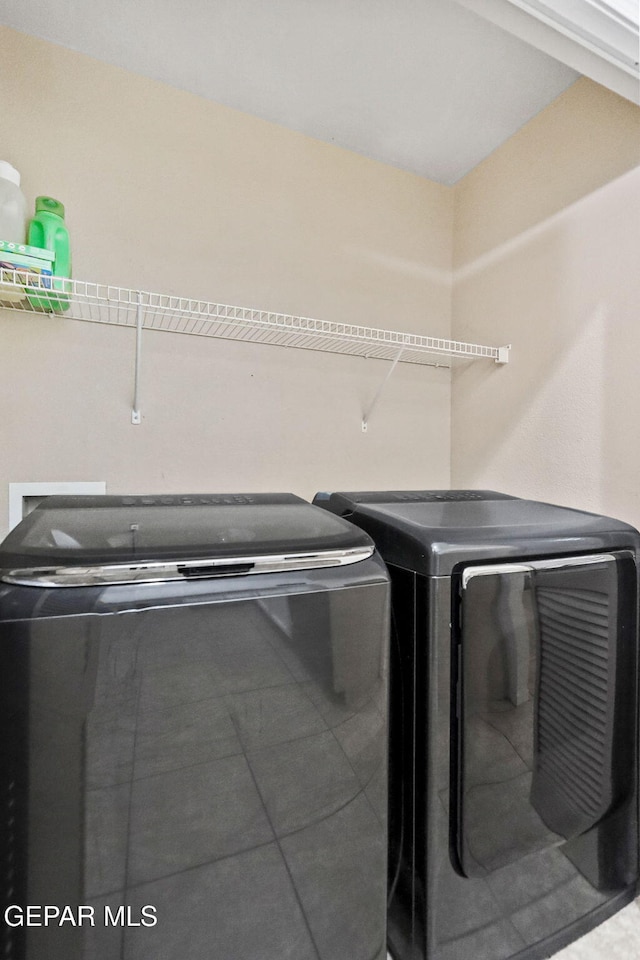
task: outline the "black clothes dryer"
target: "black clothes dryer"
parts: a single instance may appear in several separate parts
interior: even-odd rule
[[[388,576],[367,534],[291,495],[199,496],[48,498],[9,535],[0,549],[0,735],[3,818],[2,829],[3,957],[11,960],[381,960],[386,957]]]
[[[590,929],[633,897],[638,873],[637,800],[637,530],[603,517],[483,490],[319,494],[314,501],[370,533],[387,565],[392,579],[392,627],[390,790],[389,943],[395,960],[501,960],[545,957]]]

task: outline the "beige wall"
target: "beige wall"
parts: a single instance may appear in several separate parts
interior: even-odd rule
[[[288,489],[307,497],[326,488],[485,486],[613,513],[640,525],[640,379],[636,373],[640,349],[640,109],[588,81],[582,79],[451,189],[34,39],[0,28],[0,88],[5,134],[2,155],[21,170],[26,197],[48,192],[66,202],[74,252],[75,277],[334,320],[449,336],[465,340],[514,346],[506,368],[482,362],[457,365],[452,384],[448,371],[398,366],[364,435],[360,420],[389,367],[376,361],[149,332],[145,335],[141,391],[142,425],[131,426],[134,331],[0,310],[0,393],[2,400],[0,479],[0,534],[6,526],[8,482],[106,480],[109,492]]]
[[[610,513],[640,526],[640,109],[583,78],[457,185],[455,193],[453,328],[456,338],[513,344],[510,365],[493,371],[476,364],[456,370],[453,381],[452,418],[452,485],[498,488],[512,493]]]
[[[453,195],[451,189],[0,27],[0,94],[4,133],[1,154],[21,171],[27,199],[46,192],[64,201],[72,240],[75,278],[340,321],[446,336],[450,334]],[[0,392],[2,399],[0,482],[0,534],[6,526],[8,482],[106,480],[108,492],[291,490],[309,498],[320,488],[443,486],[449,485],[450,373],[400,364],[376,409],[367,434],[361,432],[361,416],[389,369],[384,362],[149,332],[145,336],[141,392],[142,425],[130,425],[134,332],[69,320],[0,311]]]

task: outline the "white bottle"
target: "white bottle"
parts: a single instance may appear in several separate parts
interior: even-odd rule
[[[24,244],[26,240],[27,214],[27,206],[26,199],[20,189],[20,174],[13,166],[6,161],[0,160],[0,240],[12,241]]]

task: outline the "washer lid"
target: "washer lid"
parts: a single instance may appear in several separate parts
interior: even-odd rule
[[[81,567],[140,563],[158,561],[241,559],[286,558],[295,555],[298,568],[308,567],[310,557],[332,553],[335,557],[344,551],[359,559],[372,553],[372,543],[367,534],[342,519],[311,505],[291,494],[231,494],[227,495],[85,496],[47,498],[12,531],[0,546],[0,568],[4,570]]]

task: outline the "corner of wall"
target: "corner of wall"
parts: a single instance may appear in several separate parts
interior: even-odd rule
[[[617,514],[631,521],[640,514],[640,489],[629,484],[630,458],[622,453],[631,432],[637,433],[634,411],[640,406],[640,387],[635,391],[637,379],[620,373],[629,367],[628,354],[640,350],[637,316],[640,288],[637,263],[640,258],[640,107],[582,77],[455,186],[452,328],[457,339],[514,344],[509,365],[489,372],[473,365],[457,371],[452,384],[452,484],[488,487]],[[621,393],[623,381],[629,398],[614,405],[613,398]]]

